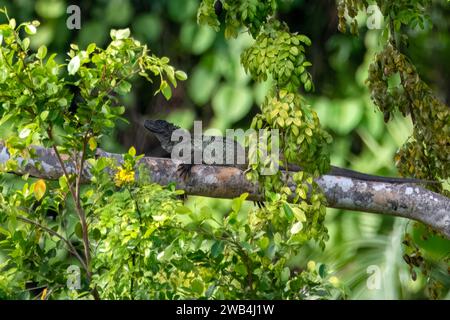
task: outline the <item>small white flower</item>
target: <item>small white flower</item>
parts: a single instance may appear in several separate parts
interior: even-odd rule
[[[23,128],[19,134],[19,138],[24,139],[28,137],[31,132],[32,131],[28,128],[24,128],[24,130]]]
[[[68,71],[70,75],[73,75],[79,70],[81,61],[80,62],[80,58],[77,56],[76,56],[72,58],[68,65]]]
[[[25,25],[25,30],[28,34],[32,35],[36,34],[37,30],[37,29],[34,25],[30,24],[26,26]]]
[[[300,231],[302,230],[303,226],[303,225],[300,221],[296,223],[292,226],[292,227],[290,231],[292,235],[296,234]]]

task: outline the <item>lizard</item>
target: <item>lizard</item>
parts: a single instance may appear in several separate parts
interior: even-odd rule
[[[335,166],[330,166],[330,171],[326,173],[328,175],[346,177],[366,181],[390,183],[428,184],[433,183],[440,183],[436,181],[431,181],[412,178],[388,177],[373,175]],[[172,134],[177,130],[181,129],[187,133],[187,130],[181,128],[171,123],[164,120],[144,120],[144,127],[149,131],[156,136],[160,143],[162,148],[168,153],[172,153],[173,149],[178,142],[172,140]],[[195,141],[195,135],[191,142],[191,154],[193,155],[196,150],[202,152],[202,164],[211,164],[208,160],[203,158],[203,151],[207,147],[213,148],[216,142],[218,147],[224,148],[223,156],[225,157],[225,148],[233,148],[235,155],[244,148],[238,142],[222,136],[207,136],[201,135],[201,141]],[[188,163],[180,163],[177,169],[178,174],[184,179],[188,177],[192,168],[196,164]],[[248,163],[236,164],[238,163],[228,164],[224,160],[220,166],[229,166],[236,167],[244,171],[248,168]],[[294,172],[300,171],[301,167],[289,164],[287,170]],[[199,145],[202,150],[198,150]]]

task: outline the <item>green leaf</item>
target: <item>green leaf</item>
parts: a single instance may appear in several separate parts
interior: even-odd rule
[[[247,268],[245,266],[242,262],[238,262],[235,266],[235,272],[242,276],[247,276],[248,272],[247,273]]]
[[[87,53],[90,54],[94,52],[96,48],[97,48],[96,43],[93,43],[89,44],[89,45],[86,50]]]
[[[41,45],[43,46],[40,46],[37,53],[37,57],[41,60],[42,60],[46,57],[47,53],[47,47],[45,45]]]
[[[298,221],[300,222],[297,222],[292,226],[290,231],[292,235],[294,235],[301,231],[303,227],[303,226],[302,222]]]
[[[250,111],[253,101],[252,93],[249,88],[242,86],[234,86],[226,84],[220,87],[212,101],[212,106],[216,114],[216,116],[228,122],[232,123],[241,120]]]
[[[311,41],[307,36],[303,35],[298,35],[297,37],[299,40],[300,41],[309,46],[311,45]]]
[[[308,80],[308,81],[305,82],[304,87],[306,92],[310,92],[312,88],[312,82]]]
[[[175,211],[176,213],[182,215],[186,214],[190,214],[193,212],[190,209],[184,206],[180,206],[175,209]]]
[[[319,268],[319,274],[321,278],[325,278],[326,276],[326,266],[325,264],[321,264]]]
[[[200,210],[200,215],[197,217],[203,221],[211,218],[212,216],[212,210],[211,208],[207,206],[202,206]]]
[[[91,137],[88,141],[89,148],[92,152],[93,151],[97,148],[97,142],[95,138],[93,137]]]
[[[287,267],[285,267],[281,273],[281,277],[280,277],[282,282],[287,282],[289,280],[290,276],[290,269]]]
[[[135,157],[136,153],[136,149],[132,146],[131,146],[128,151],[128,154],[132,156],[133,157]]]
[[[0,126],[1,126],[5,123],[11,118],[15,115],[11,113],[6,113],[6,114],[4,113],[0,119]]]
[[[123,29],[117,30],[116,35],[117,39],[126,39],[130,37],[131,33],[129,28],[125,28],[127,29]]]
[[[219,240],[215,242],[211,248],[211,256],[214,258],[218,257],[219,255],[223,253],[224,247],[224,242]]]
[[[293,55],[298,55],[299,52],[297,47],[293,46],[292,46],[289,51],[291,51],[289,52]]]
[[[47,118],[49,114],[49,111],[47,110],[43,110],[45,111],[41,112],[40,117],[42,121],[45,121]]]
[[[5,68],[1,68],[0,71],[0,83],[4,83],[7,79],[8,78],[8,74],[9,74],[7,69]]]
[[[130,83],[126,81],[122,81],[116,89],[116,93],[117,92],[122,95],[123,95],[130,92],[132,87],[131,83]]]
[[[72,75],[76,74],[80,67],[81,62],[79,56],[76,56],[72,58],[68,65],[68,71],[70,75]]]
[[[184,23],[181,29],[181,34],[180,39],[181,43],[184,47],[188,49],[194,54],[199,55],[203,53],[211,47],[217,35],[212,29],[206,26],[198,26],[195,22],[189,21],[191,22]]]
[[[17,24],[15,19],[13,18],[9,20],[9,26],[12,28],[10,29],[15,29]]]
[[[37,28],[32,24],[30,24],[25,26],[25,32],[30,35],[32,35],[36,34],[37,30]]]
[[[80,222],[78,222],[75,227],[75,234],[78,238],[82,239],[83,237],[83,235],[82,226]]]
[[[59,106],[64,107],[68,105],[68,102],[66,98],[62,98],[58,100],[58,104]]]
[[[290,204],[284,203],[283,206],[284,211],[286,216],[289,222],[290,221],[294,218],[294,216],[293,212],[290,206],[288,205]]]
[[[193,292],[199,294],[197,295],[202,295],[204,291],[204,285],[203,281],[199,278],[195,278],[191,283],[191,289]]]
[[[175,76],[175,72],[173,67],[168,66],[163,68],[166,74],[166,76],[169,80],[172,85],[176,88],[177,86],[177,82]]]
[[[234,212],[239,212],[239,210],[240,210],[243,203],[243,201],[240,197],[238,198],[234,198],[232,201],[231,207]]]
[[[31,132],[32,131],[28,128],[25,128],[21,130],[19,134],[19,138],[24,139],[28,137]]]
[[[298,220],[296,221],[305,222],[306,220],[306,216],[304,212],[299,208],[296,206],[290,209],[292,209],[296,219]]]
[[[210,69],[200,65],[195,68],[190,79],[188,83],[188,92],[190,97],[198,106],[202,106],[209,101],[212,93],[216,87],[219,81],[219,76]]]
[[[28,38],[26,38],[22,40],[22,47],[24,50],[28,50],[30,43],[30,39]]]
[[[161,84],[160,89],[166,99],[166,100],[170,100],[170,99],[172,96],[172,91],[170,87],[165,80]]]
[[[175,75],[177,79],[181,81],[185,81],[188,77],[186,73],[183,71],[179,70],[175,72]]]
[[[264,237],[261,238],[258,242],[259,247],[263,250],[267,249],[268,245],[269,247],[270,242],[269,238],[264,236]]]
[[[35,196],[36,200],[40,201],[44,195],[46,191],[46,184],[44,180],[40,179],[34,185],[33,192]]]
[[[67,179],[64,175],[59,178],[59,185],[61,189],[62,192],[66,192],[69,191],[68,182],[67,184]]]
[[[99,229],[97,228],[95,228],[92,232],[92,236],[95,241],[97,241],[101,239],[101,233]]]

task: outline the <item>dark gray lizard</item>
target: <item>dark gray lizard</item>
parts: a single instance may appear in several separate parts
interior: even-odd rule
[[[172,140],[172,134],[177,130],[186,130],[179,127],[164,120],[145,120],[144,127],[155,135],[160,142],[163,149],[168,153],[172,153],[173,149],[178,142]],[[347,177],[365,181],[369,181],[391,183],[438,183],[438,182],[409,178],[385,177],[372,175],[359,172],[334,166],[331,166],[330,170],[327,174],[329,175]],[[231,140],[221,136],[201,136],[201,141],[195,141],[195,136],[191,141],[191,151],[192,155],[197,151],[202,152],[202,164],[210,164],[207,159],[203,159],[203,150],[207,147],[212,148],[216,143],[218,148],[224,148],[223,156],[225,157],[225,148],[233,148],[235,156],[239,152],[243,150],[242,146],[235,140]],[[182,178],[187,178],[193,165],[196,164],[186,163],[181,163],[178,168],[178,172]],[[224,158],[222,166],[228,166],[237,167],[242,170],[246,170],[249,165],[245,163],[239,164],[227,164]],[[288,170],[293,172],[301,170],[300,166],[293,165],[289,165]]]

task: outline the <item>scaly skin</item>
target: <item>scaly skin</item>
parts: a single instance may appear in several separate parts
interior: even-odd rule
[[[248,167],[248,163],[236,164],[226,164],[225,157],[226,153],[226,149],[233,148],[235,155],[244,150],[240,144],[233,140],[231,141],[225,137],[217,136],[202,136],[201,141],[192,140],[191,151],[191,159],[194,159],[194,153],[199,151],[202,156],[202,164],[212,164],[216,165],[237,167],[243,171]],[[438,183],[438,182],[409,178],[385,177],[367,174],[335,166],[331,166],[329,175],[346,177],[366,181],[370,181],[390,183],[415,183],[419,184],[428,183]],[[176,141],[171,141],[172,133],[176,130],[180,128],[164,120],[145,120],[144,127],[155,135],[160,142],[163,149],[171,154],[174,147],[178,142]],[[213,159],[205,159],[203,151],[206,147],[214,148],[214,143],[217,143],[217,147],[223,147],[223,159],[222,164],[218,164],[214,163]],[[193,164],[182,164],[179,168],[180,175],[184,178],[188,177]],[[302,168],[296,165],[288,164],[288,170],[294,172],[300,171]]]

